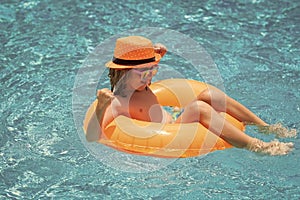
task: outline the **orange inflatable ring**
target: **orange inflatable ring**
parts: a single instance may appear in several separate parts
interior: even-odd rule
[[[147,155],[159,157],[180,158],[197,156],[211,152],[215,150],[224,150],[233,146],[211,132],[199,123],[170,124],[156,123],[136,120],[128,118],[124,116],[118,116],[108,125],[102,129],[105,132],[100,137],[98,141],[100,143],[124,152],[142,155]],[[183,107],[193,100],[194,100],[196,96],[206,89],[208,84],[192,80],[182,79],[168,79],[153,83],[150,87],[157,97],[161,106],[172,106]],[[97,104],[97,100],[92,103],[87,112],[84,122],[84,130],[86,133],[87,124],[95,110]],[[245,130],[245,126],[240,122],[228,114],[223,113],[224,118],[239,129],[243,131]]]

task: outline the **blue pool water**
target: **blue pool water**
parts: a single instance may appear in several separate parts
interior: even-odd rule
[[[89,145],[84,142],[80,123],[97,87],[108,87],[108,82],[104,78],[106,71],[101,74],[88,64],[96,51],[108,54],[99,56],[107,57],[115,44],[105,45],[107,40],[121,34],[142,29],[143,34],[152,27],[162,28],[174,31],[190,38],[200,44],[215,63],[208,71],[212,68],[218,71],[217,83],[228,94],[244,104],[266,121],[270,123],[282,122],[286,127],[300,129],[300,42],[299,38],[300,26],[300,2],[296,0],[270,1],[261,0],[243,1],[165,1],[102,1],[56,0],[16,1],[1,1],[0,10],[0,26],[1,50],[0,80],[1,86],[0,103],[0,199],[198,199],[300,199],[299,137],[279,140],[293,142],[296,148],[289,155],[276,157],[257,155],[248,151],[234,148],[229,150],[214,152],[206,156],[176,160],[148,158],[120,153],[104,147]],[[214,83],[216,76],[205,76],[206,70],[201,75],[194,73],[189,61],[177,56],[176,45],[165,44],[171,51],[163,60],[160,78],[168,78],[167,69],[181,73],[173,75]],[[275,137],[262,135],[254,127],[247,127],[247,133],[265,140],[271,140]],[[84,81],[80,75],[82,69],[89,74]],[[179,39],[170,37],[159,38],[165,42]],[[88,96],[77,96],[78,91],[84,92],[89,91]],[[99,81],[92,78],[96,75],[102,75]],[[78,83],[88,82],[84,87]],[[191,53],[197,50],[187,48]],[[95,149],[104,150],[95,153]]]

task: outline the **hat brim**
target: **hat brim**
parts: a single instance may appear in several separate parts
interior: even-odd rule
[[[123,65],[115,64],[114,62],[110,61],[105,64],[106,67],[116,69],[123,69],[138,68],[142,68],[146,66],[147,66],[152,63],[154,64],[158,64],[161,59],[161,55],[157,53],[155,53],[155,61],[147,63],[136,65]]]

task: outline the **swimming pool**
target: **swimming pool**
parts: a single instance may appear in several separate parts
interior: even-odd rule
[[[220,74],[225,91],[231,96],[240,101],[269,123],[281,122],[291,128],[300,129],[300,103],[299,30],[299,1],[265,1],[261,0],[243,1],[200,1],[169,2],[151,1],[146,3],[135,1],[52,1],[3,1],[0,6],[1,65],[0,69],[1,91],[0,100],[1,104],[0,149],[1,160],[0,171],[0,197],[4,199],[123,199],[228,199],[300,199],[299,137],[281,140],[295,142],[295,150],[287,156],[278,157],[260,156],[244,150],[236,149],[214,152],[206,156],[186,159],[156,161],[164,167],[158,168],[152,163],[144,162],[148,159],[140,156],[137,162],[133,162],[129,156],[115,151],[114,158],[120,158],[130,169],[140,169],[143,173],[122,170],[109,166],[98,157],[92,154],[81,140],[74,116],[84,112],[93,97],[88,97],[90,101],[85,104],[74,104],[74,92],[80,88],[74,88],[76,78],[86,59],[90,55],[109,38],[127,31],[152,27],[160,27],[178,32],[191,38],[201,44],[214,61]],[[162,64],[170,68],[175,68],[186,77],[200,80],[204,77],[190,71],[189,63],[181,59],[175,61],[176,54],[171,52]],[[246,132],[266,140],[270,140],[274,137],[261,135],[253,127],[249,127]],[[108,85],[107,81],[99,82],[97,86]],[[110,149],[103,149],[103,156],[107,153]],[[86,80],[94,84],[94,80]]]

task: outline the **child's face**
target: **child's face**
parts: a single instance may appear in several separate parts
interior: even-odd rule
[[[152,78],[157,72],[158,68],[158,65],[152,65],[152,66],[141,68],[129,70],[129,81],[130,87],[134,88],[136,90],[140,91],[144,90],[147,86],[148,85],[150,85]]]

